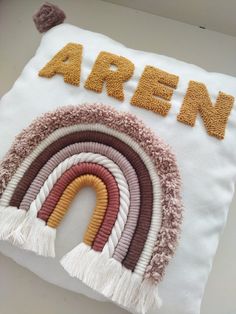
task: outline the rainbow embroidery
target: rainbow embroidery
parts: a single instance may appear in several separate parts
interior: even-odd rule
[[[10,241],[14,244],[43,256],[55,257],[55,249],[56,229],[67,212],[74,197],[86,185],[94,188],[97,197],[96,204],[82,242],[62,258],[61,264],[70,275],[78,278],[91,287],[117,303],[131,310],[144,313],[161,303],[156,288],[163,277],[165,269],[175,250],[182,220],[182,207],[180,195],[180,178],[174,156],[167,145],[133,115],[117,111],[107,106],[95,104],[63,107],[53,112],[44,114],[19,134],[0,166],[0,239]],[[78,208],[79,211],[87,208]]]

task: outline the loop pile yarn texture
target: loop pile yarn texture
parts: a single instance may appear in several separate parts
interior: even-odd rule
[[[35,24],[36,27],[40,33],[43,33],[47,31],[53,27],[60,24],[64,22],[66,16],[63,10],[62,10],[57,6],[53,4],[46,2],[45,2],[33,16],[33,20]]]
[[[55,111],[44,114],[19,134],[0,166],[0,239],[10,241],[16,245],[46,257],[55,257],[55,248],[56,230],[77,193],[85,186],[90,186],[95,190],[97,198],[95,207],[81,243],[63,257],[60,263],[71,276],[78,278],[95,290],[130,310],[145,313],[153,307],[159,307],[161,303],[156,287],[163,277],[166,267],[174,253],[177,244],[182,218],[182,207],[180,195],[180,178],[174,155],[166,144],[133,115],[116,111],[108,106],[94,104],[63,107]]]

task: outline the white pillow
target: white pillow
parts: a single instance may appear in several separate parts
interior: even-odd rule
[[[236,79],[222,74],[209,73],[195,66],[155,54],[129,49],[105,36],[66,24],[55,27],[45,34],[35,56],[27,65],[11,90],[0,101],[0,135],[1,139],[0,156],[3,160],[0,172],[2,187],[0,222],[1,232],[0,251],[49,282],[102,301],[105,296],[131,311],[146,312],[162,303],[160,314],[199,314],[202,296],[219,240],[219,236],[225,224],[229,206],[233,196],[236,171],[236,149],[234,143],[236,128],[236,112],[233,98],[236,94]],[[81,242],[95,203],[95,195],[89,190],[83,190],[73,203],[58,230],[56,241],[56,258],[44,257],[53,255],[54,229],[41,224],[35,217],[35,213],[48,194],[45,189],[30,208],[33,215],[25,216],[25,210],[20,210],[15,216],[16,208],[8,207],[18,179],[25,173],[22,169],[14,174],[24,158],[30,154],[51,131],[69,124],[72,119],[79,130],[99,130],[114,136],[119,136],[130,145],[134,145],[142,158],[149,164],[149,173],[152,178],[156,207],[153,228],[149,226],[149,241],[142,249],[142,260],[134,273],[128,272],[112,259],[109,269],[103,267],[107,262],[105,254],[112,247],[112,243],[106,246],[107,251],[102,255],[89,249],[87,245],[81,245],[64,259],[63,265],[70,275],[83,279],[71,278],[60,264],[61,258]],[[101,93],[93,90],[99,86],[99,77],[92,77],[88,85],[88,79],[96,59],[101,51],[117,55],[118,60],[122,60],[114,71],[121,69],[126,77],[116,76],[118,85],[104,86]],[[120,167],[94,152],[68,164],[73,165],[78,162],[95,162],[109,170],[118,181],[120,203],[127,217],[127,205],[123,204],[121,197],[129,199],[128,173],[119,173]],[[56,67],[45,67],[50,60],[69,43],[83,45],[82,61],[79,86],[74,86],[70,83],[78,84],[79,58],[69,57],[68,61],[78,65],[65,75],[67,68],[55,71]],[[168,266],[167,265],[174,252],[182,216],[183,203],[184,214],[179,245]],[[152,257],[153,270],[148,269],[145,284],[141,284],[143,273]],[[14,141],[16,136],[34,120],[50,111],[51,113],[36,121]],[[194,126],[189,126],[195,118],[194,104],[198,105],[199,113]],[[51,188],[58,178],[52,175],[47,182]],[[164,220],[170,228],[166,234],[161,228]],[[152,84],[157,78],[157,68],[160,85],[152,89]],[[100,66],[101,73],[106,67],[106,58]],[[120,212],[120,220],[124,227],[126,219]],[[114,235],[110,240],[116,245],[119,239]],[[182,203],[179,192],[180,177],[182,186]],[[120,82],[123,86],[124,100],[117,100],[122,98]],[[63,75],[53,74],[62,71],[68,83],[64,82]],[[121,237],[122,231],[117,226],[116,231]],[[154,287],[153,278],[157,283],[158,291]],[[63,130],[58,136],[62,137],[67,131]],[[168,200],[168,206],[164,206],[163,199]],[[157,94],[156,102],[150,93]],[[24,242],[30,230],[31,237]],[[23,248],[29,248],[43,257]],[[80,105],[77,107],[63,107],[68,105]],[[149,72],[142,73],[147,65]],[[136,115],[137,120],[126,112]],[[15,146],[7,153],[13,142]],[[114,286],[123,284],[123,289]],[[103,105],[114,107],[115,111]],[[206,105],[206,111],[200,104]],[[217,101],[217,108],[212,108]]]

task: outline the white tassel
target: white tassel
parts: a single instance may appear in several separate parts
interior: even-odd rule
[[[10,207],[7,207],[1,208],[0,215],[0,239],[3,240],[8,240],[10,235],[22,222],[25,218],[26,214],[26,211],[18,208],[9,206]]]
[[[23,246],[24,249],[32,251],[39,255],[41,255],[47,257],[55,257],[55,249],[56,229],[52,228],[46,225],[45,221],[42,220],[38,218],[36,218],[33,223],[31,227],[30,231],[27,237]]]
[[[121,271],[122,267],[121,264],[111,257],[109,250],[106,245],[101,252],[96,252],[92,249],[91,251],[96,253],[96,257],[89,265],[86,272],[87,278],[87,284],[94,289],[101,292],[106,296],[112,294],[119,279],[121,275]],[[98,270],[100,271],[95,271]]]
[[[158,294],[158,289],[156,285],[147,280],[142,281],[142,277],[137,274],[132,272],[125,269],[116,288],[112,297],[113,301],[129,309],[133,309],[137,313],[145,314],[152,309],[160,309],[162,302]]]
[[[122,305],[125,299],[125,294],[127,293],[130,283],[132,275],[132,271],[127,269],[123,267],[122,270],[122,274],[116,287],[113,294],[112,299],[115,302]]]
[[[107,255],[96,251],[91,249],[90,247],[83,243],[81,243],[71,251],[64,256],[61,261],[61,264],[64,268],[71,276],[79,278],[81,280],[90,287],[96,290],[101,292],[101,288],[104,288],[109,280],[109,285],[111,278],[107,276],[106,269],[108,265],[108,261],[109,259]]]
[[[4,218],[4,214],[7,208],[8,209],[10,207],[8,207],[0,205],[0,224],[3,218]],[[0,201],[1,203],[1,198]],[[11,206],[10,209],[11,208],[12,208]]]
[[[86,268],[87,254],[90,250],[90,246],[89,246],[84,243],[81,243],[73,249],[62,258],[60,262],[63,267],[72,277],[76,277],[82,280],[83,276],[84,276],[84,272]]]
[[[109,298],[112,296],[115,289],[121,277],[122,273],[122,264],[114,259],[115,258],[109,258],[102,272],[102,278],[106,278],[106,280],[102,285],[100,288],[102,292],[105,296]]]
[[[136,299],[135,310],[143,314],[144,314],[153,309],[158,309],[160,308],[162,304],[162,300],[160,298],[158,294],[158,286],[153,283],[152,283],[148,280],[144,279],[140,286],[138,294]]]
[[[126,294],[123,296],[123,300],[122,304],[130,308],[135,308],[135,304],[137,300],[140,287],[143,278],[139,275],[133,272],[130,281],[130,283],[127,290]]]
[[[33,223],[37,218],[37,212],[29,210],[26,214],[22,223],[18,225],[18,226],[14,231],[10,233],[9,238],[10,241],[14,244],[21,247],[25,242],[25,241],[27,238],[33,225]]]
[[[112,299],[113,301],[130,310],[133,310],[138,313],[145,314],[150,310],[154,308],[159,308],[161,305],[161,301],[158,295],[158,290],[154,283],[145,280],[139,275],[123,267],[119,262],[114,259],[109,257],[105,252],[97,252],[91,249],[88,245],[81,243],[61,259],[61,264],[64,268],[72,277],[76,277],[92,288],[101,293],[105,296]]]
[[[107,256],[104,255],[100,252],[91,249],[88,253],[86,257],[86,262],[84,271],[84,275],[82,279],[87,285],[96,290],[99,289],[99,286],[102,280],[101,275],[101,271],[103,268],[107,260]]]

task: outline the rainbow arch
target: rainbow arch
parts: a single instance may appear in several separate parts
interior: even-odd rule
[[[145,312],[155,305],[160,305],[160,300],[157,291],[157,285],[163,277],[166,266],[173,255],[176,247],[182,219],[182,207],[180,195],[180,178],[174,155],[166,144],[133,115],[117,111],[108,106],[92,104],[94,105],[67,106],[45,114],[36,120],[18,136],[0,166],[0,239],[8,240],[24,249],[30,250],[40,255],[51,257],[55,256],[56,229],[67,212],[74,197],[85,186],[92,186],[96,192],[97,201],[82,242],[62,259],[61,264],[69,274],[82,280],[91,287],[122,305],[134,310]]]

